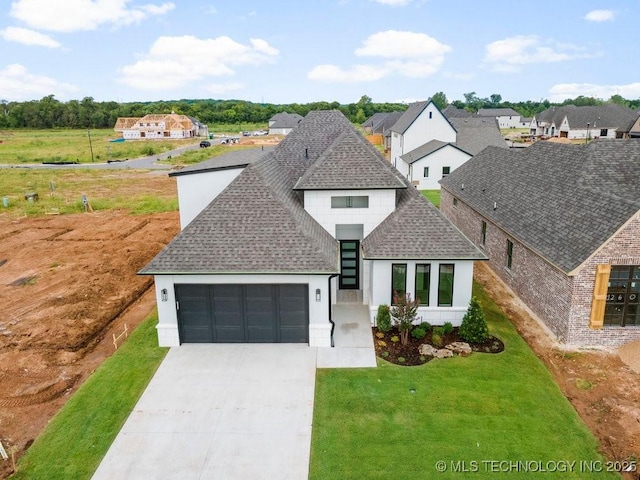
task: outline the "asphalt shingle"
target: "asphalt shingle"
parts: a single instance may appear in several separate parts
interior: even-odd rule
[[[578,267],[640,209],[640,139],[624,140],[599,140],[583,146],[566,145],[549,142],[538,142],[526,149],[508,150],[489,147],[468,161],[440,182],[443,187],[495,224],[567,273]]]

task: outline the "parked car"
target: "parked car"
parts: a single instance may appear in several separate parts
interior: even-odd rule
[[[243,130],[242,135],[246,137],[247,136],[251,136],[251,132],[247,131],[244,131]]]
[[[255,131],[253,134],[253,136],[261,136],[268,135],[268,131],[262,130],[258,131]]]
[[[204,141],[201,141],[199,145],[200,145],[201,148],[206,148],[211,146],[211,142],[206,140],[202,140]]]

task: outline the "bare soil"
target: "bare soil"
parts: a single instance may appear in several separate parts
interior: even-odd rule
[[[113,335],[123,332],[125,323],[131,331],[149,314],[155,305],[151,276],[139,276],[135,273],[155,256],[179,230],[178,212],[147,215],[134,215],[121,211],[106,211],[15,220],[7,214],[0,214],[0,371],[0,440],[7,451],[18,459],[46,424],[84,380],[114,351]],[[175,188],[173,180],[165,176],[143,177],[140,184],[130,184],[137,194],[142,189],[165,194]],[[5,478],[12,470],[11,460],[3,461],[0,457],[0,478]]]
[[[568,399],[587,426],[599,440],[601,453],[611,461],[640,461],[640,375],[620,360],[615,350],[568,350],[553,340],[531,313],[485,263],[477,262],[475,269],[476,279],[510,318],[520,334],[549,369],[563,393]],[[623,473],[624,479],[639,479],[640,473]]]

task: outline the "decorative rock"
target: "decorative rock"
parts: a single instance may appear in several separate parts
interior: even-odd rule
[[[435,356],[438,350],[436,348],[429,344],[421,344],[418,350],[420,354],[420,355],[427,356]]]
[[[440,349],[436,351],[435,356],[435,358],[449,358],[454,356],[453,351],[452,351],[445,348],[444,349]]]
[[[472,354],[472,350],[469,344],[465,342],[455,342],[446,346],[445,348],[462,357],[466,357]]]

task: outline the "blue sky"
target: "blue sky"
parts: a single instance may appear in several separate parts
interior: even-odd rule
[[[636,47],[639,0],[565,0],[526,2],[507,0],[348,0],[268,1],[132,0],[0,0],[0,100],[25,101],[53,95],[60,101],[92,97],[97,101],[131,102],[191,98],[238,99],[279,104],[321,101],[353,103],[366,94],[376,102],[407,102],[425,99],[442,90],[450,101],[464,99],[463,93],[474,92],[481,98],[496,93],[507,101],[540,100],[560,101],[582,95],[607,99],[615,93],[629,99],[640,99],[640,56]]]

